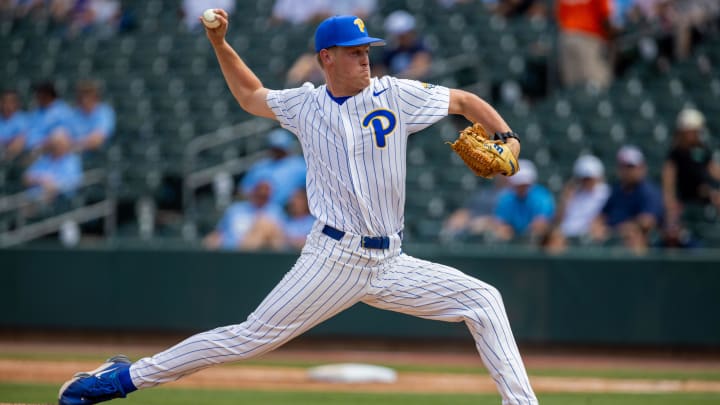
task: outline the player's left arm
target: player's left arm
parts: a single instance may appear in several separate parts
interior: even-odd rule
[[[463,90],[455,89],[450,89],[450,97],[448,113],[451,114],[462,115],[468,120],[474,123],[480,123],[486,128],[489,133],[503,133],[511,131],[510,127],[495,109],[489,104],[476,95]],[[515,138],[507,138],[507,144],[515,157],[519,157],[520,151],[520,142]]]

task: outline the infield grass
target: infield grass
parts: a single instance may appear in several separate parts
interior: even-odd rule
[[[164,387],[137,392],[118,403],[126,405],[230,405],[246,404],[261,405],[360,405],[368,404],[377,405],[498,405],[500,400],[498,395],[403,394],[339,393],[286,392],[269,392],[222,390],[178,389]],[[546,394],[538,396],[542,405],[707,405],[720,403],[720,394]],[[35,384],[9,384],[0,382],[0,402],[44,404],[56,403],[58,386]]]

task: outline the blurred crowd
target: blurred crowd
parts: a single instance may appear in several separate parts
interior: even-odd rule
[[[560,84],[568,88],[585,84],[605,89],[627,65],[628,54],[641,57],[665,69],[671,61],[686,58],[710,27],[717,27],[720,16],[720,2],[713,0],[437,0],[438,4],[451,10],[457,4],[477,4],[487,12],[507,19],[526,18],[533,20],[554,20],[558,28],[556,53],[552,54],[549,49],[537,48],[544,58],[558,57],[549,67],[554,70]],[[31,19],[49,19],[60,35],[71,38],[79,35],[108,36],[124,30],[132,30],[141,18],[141,10],[125,9],[119,0],[1,0],[0,5],[0,18]],[[432,72],[433,54],[417,24],[415,16],[404,10],[395,10],[381,17],[388,45],[380,59],[375,61],[374,75],[391,74],[401,77],[423,79]],[[312,26],[328,16],[339,14],[353,14],[365,19],[379,16],[378,0],[306,0],[300,8],[293,0],[275,0],[267,24],[271,26]],[[176,10],[180,24],[190,31],[203,29],[197,17],[207,8],[222,8],[232,15],[237,7],[233,0],[181,0]],[[299,85],[306,81],[321,83],[323,79],[314,56],[314,50],[310,47],[299,56],[287,74],[287,85]]]
[[[121,1],[117,0],[1,0],[0,5],[0,17],[8,19],[28,19],[32,21],[48,21],[56,27],[59,34],[66,37],[71,38],[84,34],[88,34],[101,37],[105,37],[113,35],[117,32],[131,25],[130,17],[122,8]]]
[[[639,254],[654,246],[691,248],[704,245],[687,227],[688,214],[709,207],[720,209],[720,168],[713,159],[703,112],[688,107],[678,114],[672,147],[667,152],[659,185],[650,180],[644,151],[630,144],[618,150],[610,173],[616,181],[607,182],[605,162],[592,155],[579,156],[562,193],[555,195],[543,186],[533,162],[522,159],[520,173],[510,178],[499,177],[471,195],[465,205],[448,217],[439,233],[443,241],[472,241],[476,238],[497,243],[528,243],[558,253],[574,245],[623,246]],[[588,86],[605,89],[623,69],[623,53],[631,33],[641,34],[632,38],[642,57],[661,68],[687,57],[709,27],[717,27],[720,16],[720,0],[436,0],[450,11],[460,3],[480,5],[492,14],[508,19],[554,20],[558,26],[556,71],[559,84],[565,87]],[[5,89],[0,96],[0,161],[11,168],[35,201],[48,201],[71,197],[83,181],[83,158],[104,148],[115,129],[115,112],[102,98],[101,86],[91,80],[77,83],[74,102],[64,100],[51,81],[33,85],[33,100],[22,100],[17,92]],[[236,201],[228,205],[213,231],[202,240],[209,249],[300,249],[313,222],[304,189],[305,165],[293,135],[281,129],[269,132],[267,156],[243,174],[237,186]],[[407,10],[395,10],[381,17],[377,0],[315,0],[302,2],[275,0],[266,26],[310,27],[331,14],[354,14],[383,24],[375,30],[388,42],[372,60],[373,75],[389,75],[420,80],[432,78],[436,57],[423,29],[423,19]],[[0,0],[0,18],[50,21],[58,35],[70,39],[81,35],[110,36],[134,26],[138,10],[127,10],[119,0]],[[233,14],[237,4],[231,0],[182,0],[175,9],[180,27],[190,31],[202,29],[197,17],[207,8],[222,8]],[[324,80],[312,45],[292,63],[285,78],[286,86],[299,86],[306,82],[322,84]]]
[[[661,184],[655,184],[648,176],[648,166],[643,151],[632,145],[623,146],[617,152],[614,167],[616,181],[608,185],[603,161],[592,155],[579,156],[574,165],[572,178],[568,180],[557,200],[541,183],[534,164],[525,158],[519,161],[520,169],[516,175],[508,178],[497,176],[491,185],[482,187],[471,196],[463,207],[452,213],[445,222],[440,236],[446,241],[459,240],[471,241],[478,237],[483,241],[524,243],[541,246],[550,253],[561,253],[571,245],[622,246],[635,253],[642,254],[652,247],[675,248],[703,247],[703,242],[690,232],[686,223],[697,211],[720,210],[720,165],[713,159],[711,149],[706,145],[705,118],[697,109],[682,109],[677,118],[675,134],[671,148],[667,153],[662,169]]]
[[[678,114],[673,142],[663,163],[661,181],[658,185],[649,177],[646,156],[639,147],[629,144],[617,150],[612,173],[613,181],[609,183],[604,163],[598,157],[586,154],[578,157],[573,167],[572,174],[559,194],[555,195],[543,185],[545,179],[538,178],[538,171],[532,161],[521,158],[519,172],[513,177],[499,176],[481,186],[469,196],[465,204],[447,218],[438,233],[442,242],[521,244],[538,246],[550,253],[561,253],[573,246],[611,246],[622,247],[636,254],[643,254],[652,248],[692,248],[705,246],[703,240],[692,233],[686,224],[696,212],[711,209],[720,212],[720,166],[714,159],[708,145],[704,114],[696,109],[686,108]],[[268,134],[267,157],[256,162],[243,176],[237,186],[237,202],[229,205],[216,227],[204,240],[204,246],[213,249],[271,249],[280,250],[301,248],[314,220],[309,210],[304,188],[306,167],[302,156],[298,154],[294,136],[283,129],[275,129]]]
[[[298,250],[302,248],[315,220],[310,213],[305,189],[306,167],[304,159],[297,151],[295,136],[283,129],[278,128],[267,134],[267,157],[258,160],[243,175],[237,187],[237,201],[228,206],[213,231],[204,238],[203,243],[207,249],[252,250],[262,249],[283,250]]]
[[[608,87],[615,73],[623,67],[623,53],[628,46],[638,47],[643,58],[658,64],[658,68],[666,69],[670,61],[684,59],[689,55],[694,44],[698,42],[709,27],[717,26],[720,15],[720,2],[713,0],[557,0],[555,4],[555,17],[559,28],[558,47],[558,63],[561,82],[565,87],[587,84],[602,88]]]
[[[82,160],[83,156],[100,150],[114,133],[116,116],[113,108],[102,100],[100,85],[93,81],[79,81],[76,87],[75,104],[68,103],[59,95],[52,82],[40,82],[33,86],[34,98],[29,109],[24,109],[22,101],[17,92],[10,90],[3,91],[0,95],[0,164],[13,168],[13,175],[21,177],[22,182],[28,189],[33,200],[49,202],[59,197],[70,197],[81,184],[83,169]]]

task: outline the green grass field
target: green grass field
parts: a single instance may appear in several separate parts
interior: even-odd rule
[[[402,394],[334,393],[288,392],[268,392],[158,388],[135,393],[119,403],[126,405],[231,405],[245,404],[262,405],[359,405],[363,404],[384,405],[471,405],[498,405],[501,399],[496,395]],[[542,405],[707,405],[720,403],[720,394],[649,394],[645,395],[613,394],[547,394],[538,396]],[[10,384],[0,383],[0,402],[44,404],[56,403],[57,386],[29,384]]]
[[[350,405],[361,404],[384,405],[440,405],[453,404],[500,405],[500,397],[496,394],[416,394],[382,393],[292,392],[274,392],[231,389],[198,389],[161,387],[134,393],[127,399],[116,403],[130,405],[220,405],[227,404],[280,405],[320,405],[327,404]],[[542,405],[699,405],[720,404],[720,393],[626,394],[562,393],[540,393],[539,398]],[[638,366],[619,368],[589,369],[561,367],[529,370],[531,376],[556,377],[593,377],[611,379],[674,380],[679,381],[693,380],[720,381],[720,369],[713,367],[706,369],[659,368]],[[0,403],[55,404],[59,385],[24,383],[13,383],[0,381]],[[55,353],[22,352],[0,352],[0,359],[8,359],[32,361],[44,360],[58,361],[77,360],[101,362],[106,356],[99,354]],[[406,364],[391,363],[386,365],[400,372],[463,374],[488,374],[482,366]],[[252,366],[268,366],[302,368],[312,367],[324,363],[292,360],[258,359],[221,367]]]

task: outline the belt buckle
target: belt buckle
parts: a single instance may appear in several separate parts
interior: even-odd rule
[[[364,248],[365,248],[365,242],[366,238],[367,237],[363,236],[361,238],[361,247]]]

